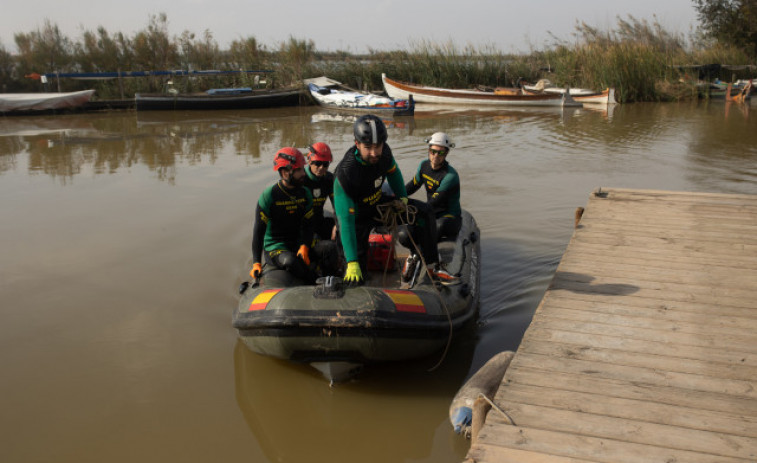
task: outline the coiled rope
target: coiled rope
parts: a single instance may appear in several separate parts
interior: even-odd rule
[[[390,231],[393,244],[396,244],[397,238],[397,230],[400,224],[409,226],[415,224],[417,216],[418,210],[416,206],[406,204],[399,200],[377,205],[376,207],[379,213],[379,217],[374,218]],[[436,284],[432,284],[435,290],[447,317],[449,326],[447,343],[443,352],[438,362],[426,371],[430,372],[436,370],[444,361],[451,345],[453,330],[451,315],[439,289]],[[419,247],[408,230],[408,236],[416,253],[420,258],[423,267],[428,268],[427,264]],[[388,259],[385,264],[383,285],[386,286],[386,278],[388,267]]]

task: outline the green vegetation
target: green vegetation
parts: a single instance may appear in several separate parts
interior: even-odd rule
[[[697,77],[681,66],[706,63],[754,64],[757,48],[740,34],[740,41],[719,40],[713,25],[697,37],[687,41],[683,36],[669,33],[655,22],[619,18],[614,30],[602,31],[585,24],[578,24],[572,41],[557,40],[548,49],[521,55],[504,54],[492,46],[461,48],[450,42],[441,44],[425,41],[410,44],[409,50],[387,51],[372,50],[363,56],[341,51],[326,53],[317,51],[313,41],[293,38],[270,49],[252,37],[236,40],[225,50],[220,49],[211,32],[206,30],[200,35],[187,31],[172,38],[168,32],[166,14],[150,16],[146,28],[129,37],[121,33],[112,34],[100,26],[96,31],[86,30],[78,41],[63,36],[57,26],[47,20],[41,30],[14,35],[18,55],[12,55],[0,43],[0,92],[26,92],[43,90],[39,81],[23,77],[35,73],[104,72],[158,70],[275,70],[273,74],[264,75],[265,85],[279,87],[299,84],[303,78],[325,75],[356,88],[381,91],[381,72],[393,78],[428,85],[453,88],[515,86],[522,80],[533,82],[545,77],[556,85],[600,89],[613,86],[621,102],[678,100],[695,97]],[[46,84],[50,91],[95,88],[99,99],[130,98],[136,92],[161,91],[166,86],[167,77],[90,81],[64,79]],[[179,77],[172,82],[178,90],[188,92],[217,87],[255,86],[255,75],[239,73],[225,76]],[[725,79],[754,77],[755,70],[738,75],[710,76]],[[706,5],[705,0],[695,0],[699,5]]]

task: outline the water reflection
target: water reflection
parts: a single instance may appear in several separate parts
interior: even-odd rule
[[[312,368],[260,356],[249,351],[240,340],[236,343],[234,354],[236,399],[251,432],[270,462],[332,462],[336,461],[397,462],[413,460],[457,462],[463,458],[464,447],[441,458],[431,458],[435,427],[429,426],[429,422],[443,424],[449,433],[447,408],[434,406],[435,399],[445,399],[454,395],[469,366],[474,343],[469,341],[455,343],[442,367],[428,373],[432,358],[416,362],[372,366],[358,380],[330,388],[321,375]]]

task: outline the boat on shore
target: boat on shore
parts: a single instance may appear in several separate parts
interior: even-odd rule
[[[29,113],[60,110],[70,110],[80,108],[86,104],[91,99],[96,90],[82,90],[84,91],[52,93],[6,93],[0,94],[0,113],[6,114],[19,113]]]
[[[291,106],[298,106],[304,97],[304,92],[302,88],[266,89],[238,88],[240,89],[212,89],[202,93],[135,93],[135,102],[137,111],[150,110],[205,110],[265,108]]]
[[[575,100],[569,93],[559,94],[546,93],[542,94],[533,94],[525,93],[518,89],[498,89],[490,91],[486,91],[475,89],[450,89],[425,86],[398,81],[388,78],[382,72],[382,80],[387,94],[393,98],[408,98],[412,95],[416,103],[453,104],[501,106],[544,106],[579,107],[583,104]]]
[[[533,85],[523,85],[522,87],[524,92],[531,94],[551,93],[558,94],[564,94],[567,90],[574,100],[583,104],[601,104],[606,105],[619,104],[615,97],[615,88],[609,87],[602,91],[595,91],[590,89],[580,88],[564,88],[553,86],[548,79],[542,79]]]
[[[307,79],[305,82],[314,101],[321,107],[339,111],[375,114],[379,116],[413,116],[415,106],[412,96],[407,99],[397,99],[370,93],[360,92],[343,86],[340,82],[325,78]]]
[[[463,224],[456,240],[439,244],[439,251],[448,271],[461,277],[458,285],[440,286],[431,281],[422,262],[418,262],[409,283],[401,283],[399,263],[388,243],[384,243],[383,256],[387,258],[371,271],[370,261],[365,286],[347,287],[337,277],[323,277],[316,286],[299,284],[286,272],[264,268],[260,282],[251,286],[246,281],[240,289],[242,295],[232,317],[232,324],[238,331],[240,338],[251,351],[276,358],[309,364],[319,370],[332,382],[350,378],[365,365],[378,362],[397,361],[422,358],[440,351],[476,317],[480,295],[480,253],[479,230],[474,219],[467,211],[463,211]],[[371,235],[371,245],[380,245],[384,235]]]

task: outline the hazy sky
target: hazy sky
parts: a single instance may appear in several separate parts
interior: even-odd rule
[[[687,34],[697,25],[693,0],[522,0],[518,1],[448,0],[425,1],[415,0],[376,0],[366,1],[324,0],[318,1],[286,0],[253,1],[205,0],[134,0],[128,1],[92,0],[2,0],[0,19],[0,42],[8,51],[15,51],[14,32],[30,32],[42,28],[46,19],[57,25],[67,37],[78,40],[83,30],[96,30],[101,24],[111,33],[122,32],[129,36],[146,27],[151,14],[167,13],[170,34],[179,34],[186,29],[199,35],[207,29],[223,49],[233,40],[252,36],[270,48],[292,37],[313,40],[317,50],[364,52],[370,48],[381,50],[412,48],[413,44],[427,40],[446,42],[450,40],[459,47],[470,45],[478,47],[493,45],[501,52],[527,52],[531,48],[541,49],[552,43],[550,33],[564,40],[570,40],[578,20],[606,31],[615,27],[617,16],[659,21],[669,32]]]

